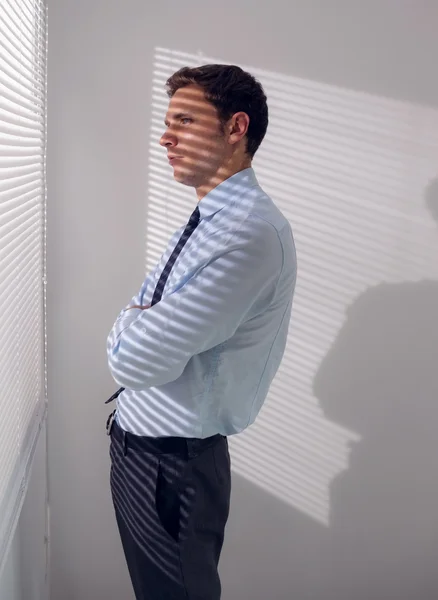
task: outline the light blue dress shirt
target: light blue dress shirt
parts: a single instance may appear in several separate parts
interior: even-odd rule
[[[122,429],[138,435],[206,438],[215,434],[230,435],[240,432],[253,423],[264,401],[285,349],[296,277],[296,254],[291,228],[287,220],[259,185],[253,169],[249,167],[219,185],[199,202],[201,220],[176,261],[165,287],[161,301],[147,310],[128,308],[134,305],[149,305],[159,277],[184,228],[175,233],[157,267],[148,275],[139,292],[119,315],[108,337],[107,350],[110,371],[117,384],[126,388],[117,399],[117,420]]]

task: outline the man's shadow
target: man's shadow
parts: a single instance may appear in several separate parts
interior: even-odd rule
[[[321,566],[324,572],[325,600],[437,600],[438,593],[438,280],[424,280],[417,283],[381,284],[366,291],[348,309],[346,321],[333,346],[322,362],[314,381],[314,392],[327,418],[357,432],[362,440],[351,448],[349,467],[333,481],[331,489],[331,515],[328,541]],[[438,178],[429,187],[426,194],[428,208],[438,224]]]

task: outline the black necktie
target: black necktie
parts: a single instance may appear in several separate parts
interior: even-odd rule
[[[167,262],[161,274],[156,286],[152,299],[151,306],[160,301],[168,278],[177,258],[181,252],[190,237],[200,222],[200,212],[198,206],[191,216],[181,236]],[[118,391],[109,398],[104,404],[107,404],[116,399],[125,388],[121,387]]]
[[[166,264],[162,272],[155,289],[151,304],[152,306],[161,300],[162,294],[168,278],[176,260],[188,240],[198,225],[200,220],[200,212],[198,206],[191,216],[180,238]]]

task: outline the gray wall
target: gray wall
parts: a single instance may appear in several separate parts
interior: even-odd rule
[[[20,579],[20,553],[19,536],[17,532],[12,541],[8,555],[0,580],[0,597],[5,600],[23,600]]]
[[[430,600],[437,597],[436,557],[438,484],[433,476],[438,443],[435,434],[437,387],[433,359],[438,339],[435,313],[438,297],[438,229],[427,204],[437,202],[438,148],[438,85],[435,75],[437,4],[431,0],[348,0],[258,3],[226,0],[218,5],[192,0],[187,3],[146,3],[139,0],[57,0],[50,3],[49,112],[49,387],[50,391],[49,436],[52,559],[52,600],[132,598],[114,521],[108,487],[108,444],[104,432],[105,400],[115,389],[106,367],[105,341],[115,316],[141,284],[145,263],[160,253],[169,232],[189,215],[193,196],[172,186],[160,151],[155,149],[164,103],[156,84],[171,67],[212,57],[250,67],[265,83],[271,105],[271,129],[255,165],[260,181],[291,221],[295,231],[300,267],[293,323],[285,359],[257,425],[232,442],[234,473],[233,501],[222,565],[224,600],[311,598],[315,600]]]
[[[16,531],[0,581],[0,600],[48,600],[49,587],[48,582],[48,558],[46,540],[47,473],[46,427],[43,426],[35,451],[26,494]]]

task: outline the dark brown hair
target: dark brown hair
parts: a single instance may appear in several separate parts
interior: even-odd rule
[[[236,113],[241,111],[246,113],[250,120],[247,135],[247,152],[252,158],[259,147],[266,133],[268,122],[268,114],[267,99],[261,84],[254,77],[237,66],[213,64],[193,68],[184,67],[175,73],[166,81],[167,96],[172,97],[180,88],[190,85],[198,85],[204,89],[206,99],[216,107],[222,126]]]

